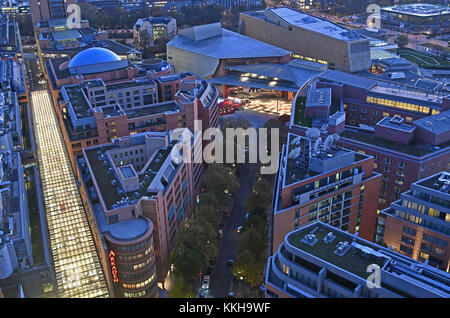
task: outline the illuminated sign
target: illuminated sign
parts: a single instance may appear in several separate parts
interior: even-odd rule
[[[118,278],[117,274],[118,274],[116,263],[115,257],[116,259],[116,254],[111,250],[109,254],[109,258],[111,267],[111,271],[113,278],[114,283],[116,283],[119,281]]]

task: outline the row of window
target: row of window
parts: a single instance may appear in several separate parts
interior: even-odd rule
[[[391,107],[397,108],[405,110],[418,112],[426,114],[429,114],[430,110],[430,107],[414,104],[398,101],[387,99],[380,98],[369,96],[368,95],[366,101],[369,103],[373,103],[386,106]],[[439,113],[439,111],[433,109],[433,115]]]
[[[142,252],[138,254],[129,256],[119,255],[118,258],[119,260],[128,262],[131,261],[135,261],[144,257],[151,253],[153,249],[153,246],[150,246],[150,247],[143,252]]]
[[[144,281],[139,283],[133,283],[127,284],[129,283],[123,283],[122,287],[129,289],[139,289],[143,288],[147,286],[154,281],[155,277],[156,274],[154,273],[151,277]]]

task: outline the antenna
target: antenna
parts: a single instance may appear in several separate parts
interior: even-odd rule
[[[317,128],[310,128],[306,130],[306,133],[305,133],[308,138],[315,139],[319,137],[320,135],[321,134],[319,129]]]
[[[330,136],[327,136],[324,142],[324,143],[323,147],[325,151],[328,151],[329,150],[331,146],[334,141],[334,137],[332,135],[328,135]]]
[[[312,153],[317,154],[318,154],[319,150],[319,148],[322,144],[322,138],[320,137],[319,136],[315,142],[314,147],[314,152]]]

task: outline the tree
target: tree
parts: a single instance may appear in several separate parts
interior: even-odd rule
[[[407,35],[402,34],[397,37],[394,42],[397,44],[400,49],[401,49],[405,48],[408,44],[409,43],[409,39]]]
[[[213,194],[217,199],[220,205],[224,205],[228,200],[228,195],[236,191],[239,187],[239,182],[236,176],[233,172],[231,168],[223,164],[214,163],[209,165],[204,179],[204,183],[206,191]]]
[[[236,252],[237,257],[236,262],[233,268],[233,274],[238,277],[243,277],[244,280],[248,282],[254,287],[259,285],[261,281],[261,276],[266,260],[267,240],[267,236],[266,232],[262,232],[256,228],[251,228],[244,231],[241,235]]]
[[[265,211],[270,208],[272,201],[273,188],[272,184],[268,182],[265,178],[259,177],[258,178],[253,185],[253,189],[247,200],[246,205],[247,209],[249,210],[258,208]]]

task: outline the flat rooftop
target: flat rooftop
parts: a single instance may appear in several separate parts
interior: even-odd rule
[[[391,118],[389,117],[385,117],[379,121],[376,125],[392,129],[410,133],[414,131],[415,127],[414,126],[403,123],[403,118],[398,116],[395,116]]]
[[[129,119],[139,117],[152,115],[165,113],[168,112],[179,112],[184,110],[174,101],[173,101],[161,104],[154,104],[145,106],[135,107],[131,109],[126,109],[125,112],[127,116]]]
[[[326,146],[323,141],[317,148],[319,152],[315,153],[316,139],[312,139],[289,133],[285,156],[282,160],[286,160],[284,187],[318,175],[326,173],[327,171],[336,170],[359,161],[367,158],[367,156],[338,146],[333,142]],[[319,171],[321,169],[324,171]]]
[[[110,168],[114,163],[107,161],[106,165],[101,157],[102,153],[106,158],[106,153],[110,150],[121,148],[115,142],[97,147],[85,149],[86,156],[93,173],[92,178],[96,180],[98,186],[101,193],[100,194],[108,210],[114,209],[117,202],[121,201],[124,197],[128,197],[127,205],[136,204],[139,199],[144,196],[149,196],[147,189],[150,184],[162,165],[168,157],[174,145],[170,143],[166,150],[163,148],[151,155],[150,162],[145,171],[137,171],[140,184],[139,190],[125,192],[120,184],[119,177],[115,175],[114,169]],[[132,137],[139,137],[138,134]],[[122,149],[125,150],[127,146]]]
[[[411,100],[417,100],[423,102],[430,102],[439,104],[442,103],[442,97],[438,95],[426,93],[421,92],[412,90],[405,89],[401,89],[376,85],[370,89],[369,93],[373,93],[393,96],[410,99]]]
[[[423,180],[415,182],[416,185],[431,189],[440,191],[444,194],[450,195],[450,186],[444,186],[445,184],[449,185],[450,183],[450,172],[446,171],[442,171],[442,172],[436,174]]]
[[[119,240],[130,240],[135,239],[146,233],[149,227],[149,223],[146,220],[139,218],[137,219],[131,219],[123,221],[108,225],[109,233],[115,238]]]
[[[438,134],[444,133],[450,131],[450,110],[448,110],[438,114],[418,119],[413,122],[414,125],[422,128],[432,132]]]
[[[83,118],[89,117],[93,116],[92,109],[89,102],[85,97],[81,87],[77,85],[73,86],[66,86],[64,87],[66,91],[69,98],[69,100],[78,119]]]
[[[340,83],[345,85],[352,86],[364,89],[369,89],[375,86],[378,83],[374,80],[351,74],[344,72],[333,70],[327,70],[318,76],[319,78],[327,81]]]
[[[309,226],[301,230],[294,232],[287,237],[288,242],[293,246],[322,260],[332,264],[357,276],[366,279],[368,275],[366,271],[368,266],[371,264],[376,264],[382,267],[389,260],[386,258],[368,257],[361,251],[355,248],[355,253],[349,250],[342,256],[335,254],[336,246],[339,242],[346,242],[351,246],[353,237],[351,234],[345,234],[339,231],[330,231],[330,227],[322,226],[322,223],[318,222],[315,227]],[[304,242],[305,235],[309,234],[315,228],[317,229],[313,233],[318,241],[312,245]],[[329,232],[331,232],[335,235],[335,239],[329,243],[325,243],[324,239]]]
[[[146,79],[144,80],[135,80],[110,84],[106,85],[106,88],[108,91],[113,90],[124,89],[129,88],[142,86],[149,85],[153,84],[156,85],[155,81],[150,79]]]
[[[219,34],[213,33],[211,37],[206,36],[201,38],[198,40],[194,40],[186,36],[179,34],[166,45],[176,48],[219,59],[244,58],[273,57],[280,57],[291,54],[292,52],[274,46],[223,28]],[[205,31],[207,34],[208,30]]]
[[[415,157],[419,158],[424,156],[429,155],[446,148],[450,147],[450,141],[437,146],[433,146],[426,144],[422,143],[402,144],[380,138],[375,136],[373,132],[366,131],[362,129],[355,128],[347,128],[339,135],[343,138],[386,149],[392,151]]]
[[[290,25],[317,33],[319,33],[336,39],[345,41],[364,40],[364,37],[356,32],[345,28],[332,22],[294,9],[289,7],[279,7],[275,8],[270,8],[265,10],[276,15]],[[242,14],[247,14],[257,18],[262,19],[268,22],[275,23],[267,18],[266,14],[261,11],[257,12],[245,12]]]
[[[386,11],[395,13],[402,14],[410,15],[420,17],[429,17],[443,15],[450,14],[450,10],[448,6],[438,5],[423,3],[418,3],[412,4],[399,5],[388,7],[381,8],[382,11]]]

